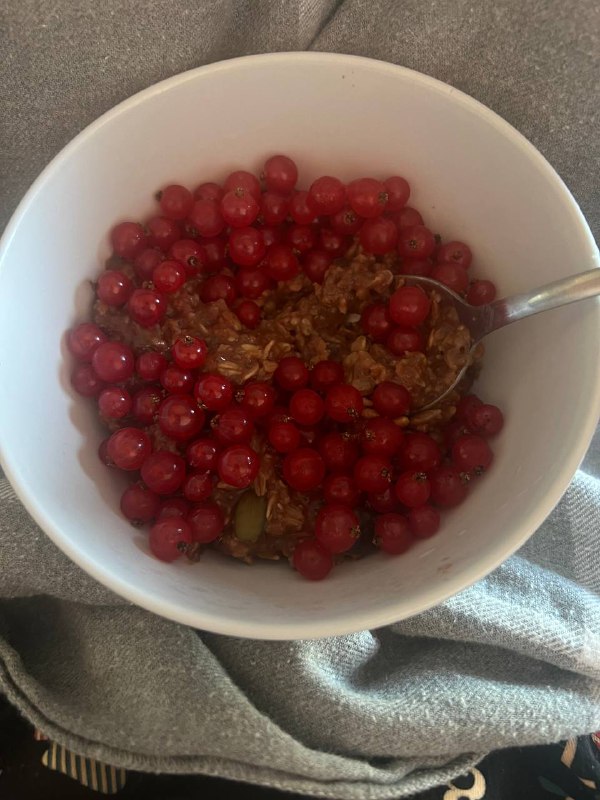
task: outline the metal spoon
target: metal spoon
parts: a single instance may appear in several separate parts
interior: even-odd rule
[[[600,269],[595,268],[548,284],[528,292],[496,300],[484,306],[472,306],[451,290],[439,282],[429,278],[418,276],[405,276],[405,282],[414,285],[420,285],[431,290],[435,289],[447,303],[453,305],[457,312],[460,322],[468,328],[472,337],[470,356],[482,339],[490,333],[509,324],[538,313],[600,295]],[[468,358],[465,364],[449,387],[433,401],[418,410],[424,410],[437,406],[459,383],[473,360]]]

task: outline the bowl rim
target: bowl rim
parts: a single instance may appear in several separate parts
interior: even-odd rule
[[[569,485],[591,442],[600,412],[600,370],[598,370],[587,416],[576,441],[545,499],[515,526],[502,553],[495,551],[450,577],[426,600],[420,599],[410,603],[403,601],[401,610],[391,601],[386,607],[364,613],[346,613],[329,619],[306,622],[245,622],[231,615],[225,616],[188,608],[183,603],[157,598],[150,588],[135,587],[113,574],[109,568],[97,563],[84,552],[64,539],[60,529],[49,520],[17,463],[2,443],[2,426],[0,420],[0,464],[19,498],[36,523],[63,552],[89,575],[120,596],[151,612],[192,627],[226,635],[267,640],[311,639],[347,634],[394,623],[438,605],[488,575],[522,546],[554,509]],[[30,206],[49,180],[79,147],[101,128],[129,110],[151,98],[198,77],[212,75],[250,65],[319,62],[346,68],[356,67],[386,72],[449,97],[482,117],[519,148],[536,164],[559,192],[581,233],[581,241],[589,246],[590,258],[600,267],[600,256],[590,229],[577,203],[556,171],[535,147],[509,123],[481,102],[450,85],[428,75],[385,61],[347,54],[292,51],[244,56],[212,63],[183,72],[156,83],[120,102],[87,126],[56,154],[31,185],[12,215],[0,241],[0,272],[14,236]],[[600,303],[596,313],[600,322]]]

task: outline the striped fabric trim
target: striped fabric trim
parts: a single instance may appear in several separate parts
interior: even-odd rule
[[[104,794],[116,794],[125,786],[127,777],[125,770],[89,758],[85,758],[70,751],[58,744],[51,742],[49,749],[42,755],[42,764],[48,768],[66,775],[76,780],[82,785]]]

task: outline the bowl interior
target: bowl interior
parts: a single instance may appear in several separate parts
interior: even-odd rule
[[[0,427],[3,464],[29,510],[59,546],[92,575],[135,602],[181,622],[224,633],[265,638],[297,638],[338,634],[395,621],[436,603],[487,573],[525,540],[556,504],[584,453],[594,428],[599,402],[599,307],[595,301],[551,312],[495,334],[488,342],[485,366],[476,391],[505,410],[506,429],[495,444],[496,463],[462,508],[445,515],[442,532],[399,558],[376,556],[336,569],[329,580],[314,585],[300,579],[284,565],[258,564],[252,567],[209,554],[198,564],[165,565],[148,556],[144,534],[134,532],[118,513],[119,478],[100,465],[95,452],[101,437],[91,403],[74,398],[69,386],[63,339],[64,330],[87,313],[91,297],[90,284],[107,253],[106,232],[116,220],[142,217],[152,210],[152,194],[164,183],[222,179],[231,168],[259,168],[269,154],[286,151],[297,160],[305,186],[318,174],[333,173],[345,179],[367,175],[403,174],[414,188],[411,200],[436,232],[468,241],[475,252],[474,272],[494,278],[502,294],[523,290],[597,264],[597,252],[579,210],[559,179],[537,152],[509,126],[479,104],[447,86],[407,70],[364,59],[318,54],[279,54],[224,62],[171,79],[122,104],[81,134],[47,169],[22,204],[5,236],[0,303]]]

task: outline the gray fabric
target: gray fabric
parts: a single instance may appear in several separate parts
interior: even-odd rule
[[[216,774],[326,797],[397,798],[448,780],[492,748],[552,741],[595,729],[600,723],[600,445],[599,437],[560,506],[521,551],[485,580],[433,610],[387,629],[316,642],[260,643],[197,633],[125,604],[70,563],[29,519],[5,480],[0,487],[0,685],[30,719],[52,737],[81,753],[136,769]],[[0,150],[2,182],[0,222],[4,222],[31,180],[60,147],[102,111],[156,80],[197,65],[245,53],[311,48],[369,55],[412,67],[450,82],[492,107],[529,137],[554,164],[576,196],[596,233],[600,228],[598,193],[599,140],[597,127],[600,15],[595,0],[580,0],[576,8],[555,0],[480,2],[465,0],[394,0],[202,2],[40,2],[11,0],[3,5],[0,103],[3,110]]]

